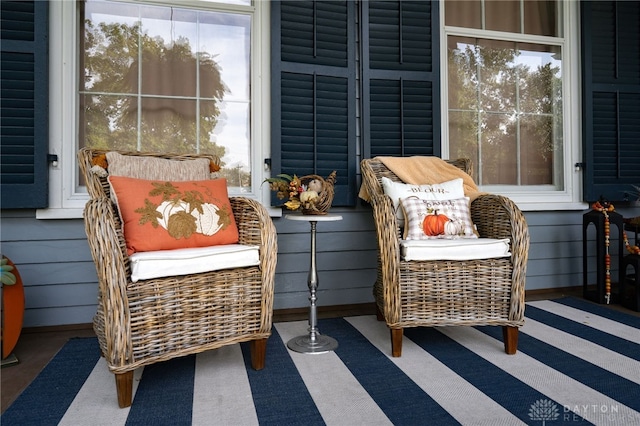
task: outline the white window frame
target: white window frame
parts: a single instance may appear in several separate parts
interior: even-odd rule
[[[75,1],[51,1],[49,13],[49,153],[57,155],[58,161],[49,166],[49,208],[36,210],[36,219],[55,219],[82,218],[84,206],[89,198],[84,188],[76,188],[78,168],[76,156],[78,148],[78,46],[77,9]],[[269,171],[265,165],[265,159],[270,157],[270,6],[269,2],[254,0],[251,6],[228,5],[220,3],[207,3],[219,10],[253,12],[253,35],[251,57],[252,76],[251,83],[251,160],[252,192],[232,195],[240,195],[256,199],[268,208],[272,216],[282,215],[282,210],[270,207],[270,191],[268,185],[262,185],[263,180],[269,176]],[[160,0],[145,2],[150,4],[173,5],[181,7],[195,7],[206,2],[190,1],[173,1]]]
[[[582,171],[574,165],[581,162],[581,99],[580,84],[581,78],[579,46],[579,2],[569,1],[561,1],[564,8],[562,15],[564,32],[564,39],[562,69],[563,77],[563,112],[564,116],[563,141],[563,176],[564,188],[555,191],[528,189],[514,190],[506,188],[498,193],[510,198],[524,211],[561,210],[584,210],[589,205],[581,201]],[[442,158],[449,158],[448,92],[447,53],[447,37],[452,34],[478,38],[504,38],[504,33],[494,31],[453,28],[445,26],[444,13],[444,4],[440,4],[440,26],[441,100]],[[544,43],[546,37],[522,35],[517,41],[540,42]]]

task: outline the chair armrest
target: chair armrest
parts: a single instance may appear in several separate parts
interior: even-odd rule
[[[513,246],[523,246],[528,248],[529,242],[529,236],[527,224],[523,214],[517,206],[508,198],[504,196],[492,194],[484,194],[477,197],[471,204],[471,217],[481,237],[488,238],[509,238],[513,251]]]
[[[277,249],[276,233],[275,228],[268,212],[259,202],[253,199],[245,197],[230,197],[230,201],[239,234],[239,244],[256,245],[262,247]]]
[[[400,287],[400,239],[396,215],[392,202],[389,196],[379,193],[373,195],[370,200],[373,210],[373,214],[378,243],[378,267],[379,279],[381,279],[382,289],[386,303],[384,307],[384,314],[387,321],[394,322],[399,321],[401,314]]]
[[[103,315],[105,339],[112,347],[104,353],[110,365],[125,365],[132,352],[130,337],[130,318],[128,297],[126,292],[130,270],[124,239],[119,229],[119,220],[113,203],[105,197],[89,200],[84,208],[85,230],[98,276],[99,294],[98,301],[100,314]]]
[[[361,162],[362,183],[369,202],[372,206],[378,245],[378,274],[377,283],[381,286],[385,303],[381,308],[387,321],[393,323],[399,321],[401,314],[400,289],[400,235],[396,215],[391,198],[384,193],[380,182],[381,176],[389,174],[388,169],[382,166],[381,161],[374,159],[366,159]]]
[[[372,206],[374,219],[376,223],[376,230],[378,238],[378,242],[381,250],[386,250],[391,253],[395,253],[398,260],[399,258],[399,242],[400,238],[398,224],[395,210],[390,197],[384,194],[374,194],[371,198],[370,203]]]
[[[511,296],[511,307],[509,315],[509,319],[513,321],[520,321],[524,319],[524,301],[526,270],[530,240],[528,226],[522,212],[508,197],[492,194],[485,194],[478,197],[471,203],[471,211],[472,221],[476,226],[481,237],[492,238],[509,238],[510,242],[511,259],[513,268]]]
[[[376,160],[363,160],[361,163],[361,170],[363,178],[362,183],[366,190],[366,193],[369,198],[368,201],[373,207],[373,213],[381,251],[388,246],[381,243],[392,242],[395,246],[390,249],[399,254],[399,240],[400,236],[396,214],[391,198],[384,193],[380,182],[372,166],[380,162]]]
[[[263,306],[272,306],[273,300],[275,275],[275,271],[277,260],[277,233],[272,220],[266,208],[256,200],[245,197],[230,197],[230,202],[239,233],[239,244],[255,245],[259,246],[260,265],[262,276]],[[271,309],[267,309],[263,318],[263,324],[271,325]]]

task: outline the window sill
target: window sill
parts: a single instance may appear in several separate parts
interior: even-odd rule
[[[582,202],[567,202],[543,203],[539,201],[536,202],[532,201],[526,202],[516,202],[517,206],[524,212],[533,211],[583,211],[589,209],[589,204]]]
[[[83,219],[83,208],[50,208],[48,209],[40,209],[36,210],[36,219]]]

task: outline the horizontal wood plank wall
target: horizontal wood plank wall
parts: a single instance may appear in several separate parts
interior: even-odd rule
[[[2,211],[1,223],[2,253],[12,259],[19,269],[24,282],[26,311],[24,321],[24,327],[31,327],[91,322],[95,312],[97,279],[95,267],[92,260],[84,229],[83,221],[78,219],[60,220],[35,220],[35,211],[24,211]]]
[[[95,312],[96,294],[96,274],[87,243],[82,220],[36,220],[34,210],[3,210],[1,214],[1,251],[17,264],[25,284],[26,309],[24,327],[90,323]],[[335,209],[331,211],[343,215],[344,221],[319,223],[317,229],[317,262],[319,283],[318,306],[326,306],[369,303],[373,300],[371,290],[376,271],[375,236],[370,210],[365,206],[352,209]],[[582,286],[582,211],[566,212],[526,212],[526,217],[531,231],[531,242],[526,289],[531,290]],[[276,275],[275,309],[301,308],[309,305],[307,284],[309,263],[310,237],[308,223],[291,221],[284,218],[274,219],[278,233],[278,261]],[[638,209],[618,210],[626,217],[640,215]]]

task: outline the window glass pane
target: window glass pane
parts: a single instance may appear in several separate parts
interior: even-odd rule
[[[556,46],[518,43],[519,51],[515,61],[518,70],[520,102],[520,109],[524,112],[543,114],[559,114],[562,107],[561,89],[562,67],[560,48]]]
[[[518,149],[515,129],[515,125],[512,114],[496,113],[483,113],[481,117],[480,157],[482,166],[479,170],[479,179],[482,185],[517,185],[517,175],[518,171],[517,156]]]
[[[80,146],[84,146],[105,149],[135,151],[138,143],[138,132],[137,128],[138,116],[138,110],[125,105],[137,103],[137,97],[128,96],[86,94],[80,96],[80,127],[79,132]]]
[[[475,50],[475,39],[460,37],[448,37],[448,59],[449,63],[455,62],[455,66],[449,67],[448,84],[448,101],[450,110],[478,110],[477,87],[480,69],[480,65]]]
[[[479,127],[479,114],[474,111],[449,111],[449,158],[469,158],[474,166],[473,169],[473,177],[476,182],[479,182],[478,173],[479,168],[478,153],[478,149],[480,145],[477,140],[480,134]]]
[[[492,0],[488,0],[484,2],[485,8],[485,25],[484,29],[498,31],[518,33],[521,33],[520,22],[521,15],[520,10],[520,2],[516,1]]]
[[[524,34],[562,37],[562,32],[558,22],[562,22],[558,14],[558,5],[556,0],[538,0],[536,1],[524,1]]]
[[[545,116],[524,114],[520,120],[520,134],[523,149],[520,157],[522,164],[520,177],[523,185],[550,185],[554,183],[552,179],[553,173],[554,156],[555,154],[553,133],[554,129],[552,116]]]
[[[198,152],[196,144],[197,140],[195,130],[196,101],[184,99],[154,98],[143,97],[141,100],[140,119],[140,145],[144,151],[161,152],[166,151],[182,153]]]
[[[477,0],[465,1],[467,0],[447,0],[445,3],[445,24],[449,26],[455,26],[460,27],[481,29],[482,25],[481,2]]]
[[[227,178],[229,187],[236,189],[240,192],[246,192],[251,189],[250,182],[250,172],[251,170],[249,137],[250,105],[246,102],[226,102],[223,109],[222,118],[225,124],[220,126],[216,126],[212,139],[215,145],[224,147],[225,151],[224,159],[226,164],[225,168],[222,170],[222,174]]]
[[[512,112],[517,109],[516,88],[516,68],[514,67],[513,60],[517,55],[516,48],[516,43],[507,41],[487,40],[477,40],[477,53],[479,58],[480,68],[480,78],[479,97],[483,110],[494,112],[503,112],[507,111]]]
[[[100,2],[78,2],[86,18],[84,22],[83,33],[84,37],[80,39],[81,47],[80,51],[81,69],[80,90],[105,93],[135,93],[135,89],[128,84],[129,78],[125,78],[130,72],[131,66],[138,58],[139,33],[138,12],[137,7],[122,4],[110,11],[110,5]]]
[[[133,4],[95,0],[79,3],[83,35],[81,42],[81,71],[84,77],[80,83],[80,145],[103,148],[184,153],[213,153],[221,158],[223,175],[231,168],[235,179],[229,186],[232,193],[234,189],[251,191],[250,153],[251,149],[250,112],[251,108],[250,87],[251,72],[250,55],[252,19],[250,14]],[[233,4],[251,4],[244,0]]]
[[[139,11],[141,18],[141,63],[136,60],[131,67],[131,82],[137,90],[138,78],[141,83],[141,95],[181,96],[195,97],[197,93],[197,77],[196,73],[197,55],[195,51],[197,47],[197,17],[194,11],[154,7],[141,7]]]
[[[479,185],[561,185],[561,176],[555,176],[554,165],[561,161],[562,143],[562,61],[559,47],[527,43],[457,37],[450,36],[448,40],[449,112],[449,145],[451,157],[465,156],[478,159],[476,177]]]
[[[224,83],[225,89],[225,99],[236,99],[249,100],[250,54],[250,40],[251,18],[247,15],[238,15],[215,13],[210,13],[201,17],[199,28],[200,32],[199,51],[204,52],[203,67],[208,61],[217,64],[221,79]]]

